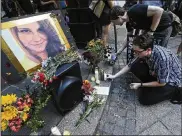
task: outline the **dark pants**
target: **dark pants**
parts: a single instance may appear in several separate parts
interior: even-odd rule
[[[174,94],[176,88],[175,87],[168,84],[164,85],[166,86],[160,87],[140,87],[138,91],[138,98],[140,103],[144,105],[150,105],[158,103],[162,101],[171,99]],[[157,81],[157,79],[149,74],[149,68],[147,64],[144,61],[140,60],[139,61],[132,65],[131,67],[131,71],[136,77],[140,79],[142,83],[150,82],[155,81]]]
[[[172,32],[172,26],[169,27],[163,30],[158,32],[154,32],[154,45],[158,45],[163,47],[167,47],[168,42]],[[127,32],[132,32],[133,34],[133,30],[134,30],[132,26],[127,22],[126,24]]]
[[[167,28],[162,31],[159,32],[155,32],[154,35],[154,45],[158,45],[163,47],[167,47],[168,42],[172,32],[172,26],[171,26]]]

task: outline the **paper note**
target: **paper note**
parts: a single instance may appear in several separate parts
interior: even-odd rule
[[[111,88],[107,87],[94,86],[94,87],[96,90],[97,94],[104,95],[109,95],[109,89]]]

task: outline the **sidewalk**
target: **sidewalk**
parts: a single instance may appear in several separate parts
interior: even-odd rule
[[[161,103],[148,107],[140,105],[138,101],[136,96],[136,92],[128,88],[128,84],[132,82],[133,78],[131,74],[126,74],[126,75],[116,79],[112,82],[112,86],[109,97],[104,110],[102,117],[95,133],[101,135],[181,135],[182,128],[181,127],[181,105],[177,105],[171,104],[168,100]],[[127,53],[123,52],[114,67],[114,73],[118,72],[126,63],[126,54]],[[172,39],[171,38],[169,43],[169,47],[172,51],[176,52],[177,48],[181,41],[182,40],[180,36],[177,37]],[[122,27],[118,27],[117,31],[118,33],[118,48],[124,37],[125,33],[125,29]],[[111,30],[110,41],[112,45],[114,43],[113,38],[113,30]]]

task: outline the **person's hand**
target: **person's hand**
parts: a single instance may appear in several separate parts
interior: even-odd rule
[[[106,77],[106,79],[113,80],[115,77],[115,75],[107,74]]]
[[[154,33],[155,32],[148,31],[147,34],[149,35],[153,35]]]
[[[131,83],[130,85],[130,89],[132,89],[137,90],[141,85],[141,83]]]
[[[141,32],[144,34],[153,35],[154,33],[154,31],[143,30],[145,31]]]

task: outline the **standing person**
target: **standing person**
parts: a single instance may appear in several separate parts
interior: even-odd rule
[[[99,21],[102,31],[102,37],[103,43],[105,47],[108,46],[108,36],[110,27],[110,23],[111,23],[109,14],[110,10],[113,6],[113,1],[111,0],[102,0],[105,2],[105,6],[101,15],[99,19]]]
[[[89,6],[90,4],[89,8],[93,11],[93,8],[95,11],[95,7],[100,3],[98,2],[102,2],[104,3],[104,7],[101,13],[100,17],[99,17],[93,13],[93,17],[96,22],[96,38],[104,40],[103,41],[103,43],[105,47],[108,46],[108,36],[109,32],[110,24],[111,23],[109,14],[110,10],[113,6],[113,4],[114,4],[112,0],[101,0],[93,1],[95,0],[90,0],[89,3],[90,3]],[[99,10],[98,8],[97,10]],[[96,6],[93,6],[94,5]]]
[[[125,0],[125,3],[123,7],[126,11],[127,10],[131,7],[139,2],[138,0]],[[134,29],[132,25],[128,22],[126,22],[127,36],[129,36],[133,34]],[[117,51],[116,56],[118,55],[126,48],[127,44],[127,38],[125,38],[122,45],[124,45]]]
[[[140,60],[138,61],[132,61],[117,73],[114,75],[107,75],[108,80],[109,79],[113,79],[123,75],[124,74],[130,71],[137,77],[141,80],[141,83],[131,83],[130,86],[131,89],[138,90],[138,94],[139,102],[144,105],[150,105],[158,103],[162,101],[167,100],[173,99],[176,94],[179,90],[181,86],[182,75],[181,70],[181,66],[180,62],[175,54],[169,50],[163,47],[159,46],[153,45],[153,36],[148,34],[144,35],[136,36],[136,38],[134,38],[133,45],[133,50],[135,54]],[[180,98],[182,100],[181,95]]]
[[[172,31],[172,25],[171,27],[172,20],[169,14],[162,9],[162,8],[155,6],[150,6],[142,4],[136,4],[133,6],[127,11],[122,7],[118,6],[115,6],[111,9],[110,16],[112,22],[117,25],[123,25],[124,22],[129,22],[131,26],[135,29],[139,29],[143,30],[148,33],[154,35],[155,41],[160,42],[160,44],[161,46],[166,47]],[[123,48],[127,47],[126,46],[126,43],[124,46]],[[159,43],[153,43],[158,45],[159,45]]]
[[[53,57],[57,54],[65,50],[65,48],[63,44],[61,42],[55,30],[48,20],[43,20],[35,22],[32,23],[19,26],[18,26],[11,28],[11,32],[13,36],[17,41],[17,42],[25,54],[24,60],[22,60],[22,64],[25,69],[26,70],[33,67],[38,65],[39,64],[44,60],[45,60],[49,57]]]

